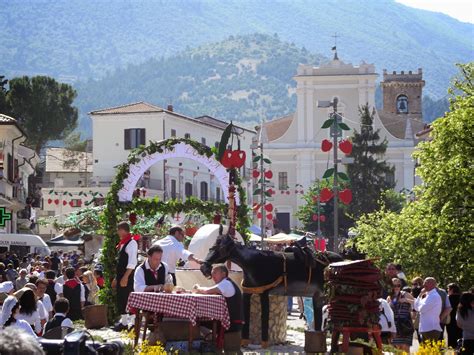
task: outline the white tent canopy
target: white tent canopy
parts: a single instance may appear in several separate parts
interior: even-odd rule
[[[266,242],[273,243],[288,243],[294,241],[296,241],[298,238],[294,236],[291,236],[287,234],[283,233],[279,233],[277,234],[272,236],[265,239]]]

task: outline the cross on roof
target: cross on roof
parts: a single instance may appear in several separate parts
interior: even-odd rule
[[[334,35],[330,36],[334,38],[334,47],[333,45],[332,49],[334,52],[334,56],[333,60],[338,60],[337,51],[337,38],[341,36],[339,36],[338,37],[337,32],[335,32]]]

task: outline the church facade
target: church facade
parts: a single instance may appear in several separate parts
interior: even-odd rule
[[[375,95],[377,75],[374,65],[363,62],[357,66],[341,61],[336,56],[333,60],[319,67],[308,65],[300,65],[294,78],[296,82],[297,108],[295,113],[264,123],[262,132],[264,152],[272,161],[273,180],[276,192],[273,203],[276,209],[275,214],[280,228],[287,231],[291,228],[298,227],[299,223],[294,215],[300,205],[304,204],[301,191],[306,191],[313,182],[321,178],[325,170],[333,165],[332,152],[324,153],[321,149],[321,142],[325,139],[331,140],[328,129],[320,128],[333,108],[318,108],[318,101],[331,101],[338,98],[337,111],[343,116],[342,121],[350,127],[351,131],[343,131],[343,138],[350,137],[354,129],[360,131],[359,107],[367,103],[371,108],[375,108]],[[415,134],[423,129],[421,105],[423,82],[421,69],[416,73],[388,73],[384,70],[381,85],[383,92],[383,110],[375,112],[374,129],[380,129],[381,139],[387,139],[388,147],[384,159],[396,169],[394,175],[385,177],[396,183],[396,191],[411,190],[418,181],[415,175],[415,162],[411,156],[418,142]],[[341,170],[350,162],[343,155]]]

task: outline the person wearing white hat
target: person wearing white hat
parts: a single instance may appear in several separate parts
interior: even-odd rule
[[[190,260],[194,261],[199,264],[203,264],[203,261],[199,259],[194,257],[193,253],[192,253],[184,248],[183,242],[185,235],[182,227],[178,225],[173,225],[169,231],[169,235],[162,239],[154,243],[154,245],[159,245],[163,249],[162,262],[169,266],[168,273],[172,275],[174,285],[176,285],[176,279],[175,275],[176,269],[176,265],[179,259],[186,260],[184,261]]]
[[[8,295],[12,295],[14,291],[14,287],[13,282],[9,281],[4,282],[0,283],[0,305],[2,304],[7,297]]]
[[[20,319],[15,319],[18,317],[20,309],[20,304],[15,296],[8,296],[4,302],[0,316],[0,328],[5,328],[11,326],[17,327],[23,330],[30,335],[35,338],[37,338],[37,336],[32,329],[30,325],[27,321]]]

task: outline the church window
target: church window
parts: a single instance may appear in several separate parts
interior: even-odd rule
[[[287,172],[279,172],[278,175],[278,180],[279,190],[284,190],[288,189],[288,177]]]
[[[208,200],[208,186],[207,182],[202,181],[200,184],[200,196],[201,200],[206,201]]]
[[[188,197],[192,196],[193,194],[193,185],[191,183],[187,182],[186,184],[185,182],[185,196]]]
[[[395,185],[396,181],[395,180],[395,175],[393,171],[389,171],[391,172],[386,172],[385,176],[385,180],[387,184],[391,185]]]
[[[408,113],[408,99],[406,95],[401,95],[397,97],[396,107],[397,109],[397,113]]]
[[[171,197],[172,199],[176,199],[177,197],[177,181],[173,179],[171,181]]]

